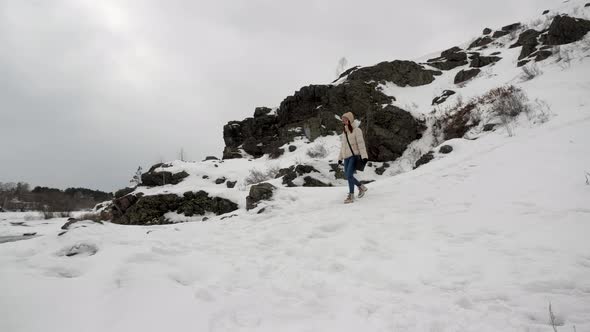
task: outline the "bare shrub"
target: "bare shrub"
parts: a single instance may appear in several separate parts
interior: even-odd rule
[[[498,116],[505,127],[509,136],[513,137],[514,133],[511,125],[512,119],[523,113],[529,114],[531,111],[526,94],[520,89],[512,86],[493,89],[490,93],[497,96],[491,107],[492,113]]]
[[[560,68],[565,69],[569,68],[571,66],[572,56],[572,50],[566,47],[556,46],[553,49],[553,54],[555,54],[556,60],[556,61],[560,67]]]
[[[307,154],[310,158],[316,159],[320,159],[324,158],[328,155],[328,151],[327,150],[323,144],[316,144],[316,145],[308,149]]]
[[[521,67],[522,72],[521,75],[521,79],[524,81],[529,81],[542,74],[542,71],[541,71],[536,63],[532,63],[534,64],[526,65]]]
[[[537,123],[546,123],[550,118],[552,113],[550,105],[544,101],[539,99],[535,99],[533,105],[533,110],[526,114],[530,122]]]
[[[277,166],[272,166],[264,170],[252,169],[247,177],[245,178],[244,183],[247,185],[257,184],[269,180],[274,179],[279,172],[280,168]]]

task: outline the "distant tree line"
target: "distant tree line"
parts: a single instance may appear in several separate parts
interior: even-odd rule
[[[0,209],[7,211],[48,211],[52,212],[59,211],[72,211],[92,208],[98,203],[113,199],[112,193],[108,193],[97,190],[93,190],[85,188],[68,188],[64,190],[53,188],[38,186],[31,190],[29,184],[24,182],[13,183],[15,182],[4,183],[0,182]]]

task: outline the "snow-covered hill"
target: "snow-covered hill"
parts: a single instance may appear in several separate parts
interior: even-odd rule
[[[563,13],[590,19],[590,8],[582,1],[571,1],[545,15],[533,18],[513,34],[504,35],[480,51],[484,57],[500,51],[501,60],[483,68],[477,77],[458,87],[453,80],[462,67],[445,71],[430,84],[416,87],[401,87],[388,83],[380,85],[382,92],[396,98],[394,105],[409,111],[428,126],[423,136],[409,146],[403,156],[376,173],[383,163],[376,163],[359,177],[370,182],[367,197],[345,206],[343,180],[335,178],[329,163],[335,161],[339,144],[337,136],[321,137],[311,142],[301,137],[283,147],[286,153],[277,159],[268,157],[192,162],[173,161],[161,169],[175,174],[184,171],[189,175],[178,184],[137,188],[143,195],[176,194],[199,190],[238,203],[238,209],[225,215],[206,214],[208,221],[149,226],[128,226],[79,222],[63,233],[63,220],[46,222],[17,214],[0,214],[0,238],[35,232],[36,236],[25,241],[0,243],[0,331],[156,331],[167,330],[214,331],[552,331],[548,306],[551,302],[558,331],[590,331],[590,188],[585,177],[590,171],[590,34],[580,41],[562,46],[551,57],[537,63],[540,74],[527,80],[518,66],[520,48],[509,48],[526,28],[542,30],[551,24],[552,14]],[[528,97],[529,112],[517,115],[504,124],[486,103],[478,104],[479,122],[472,124],[463,137],[444,141],[435,124],[470,102],[505,84],[521,89]],[[272,199],[249,211],[245,209],[249,186],[245,181],[255,168],[265,173],[297,164],[310,165],[319,170],[310,175],[334,187],[284,187],[281,178],[270,180],[277,188]],[[439,106],[432,106],[433,99],[449,88],[457,92]],[[200,221],[204,217],[169,213],[169,221]],[[414,170],[416,160],[432,149],[434,160]],[[326,154],[312,159],[307,151],[326,149]],[[451,154],[439,153],[439,145],[451,145]],[[417,60],[424,63],[440,53]],[[227,181],[237,182],[234,188],[227,187]],[[495,130],[483,131],[490,123]]]

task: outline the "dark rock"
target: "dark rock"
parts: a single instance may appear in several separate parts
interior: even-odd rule
[[[297,147],[293,145],[290,145],[288,149],[289,149],[289,152],[293,152],[296,151]]]
[[[521,60],[527,57],[536,51],[538,43],[538,38],[541,33],[533,29],[528,29],[520,34],[518,39],[516,43],[509,47],[512,48],[522,46],[522,49],[518,59]]]
[[[496,124],[492,123],[488,123],[483,126],[483,130],[484,132],[488,132],[494,130],[494,129],[496,126]]]
[[[492,56],[496,55],[500,55],[502,53],[499,51],[498,51],[491,53]]]
[[[553,52],[548,50],[539,50],[536,54],[535,61],[539,62],[545,60],[553,55]]]
[[[455,91],[451,90],[444,90],[441,95],[434,98],[432,102],[432,105],[438,105],[445,102],[448,98],[456,93]]]
[[[215,180],[215,184],[222,184],[226,182],[226,178],[224,177],[220,177],[222,178],[219,178]]]
[[[480,47],[487,45],[493,42],[493,39],[488,36],[484,36],[477,39],[473,42],[472,42],[468,48],[469,49]]]
[[[351,73],[357,69],[361,67],[359,66],[355,66],[346,70],[336,79],[331,83],[333,83],[337,82],[339,80],[344,77],[348,76]]]
[[[379,167],[375,169],[375,173],[379,175],[383,175],[385,171],[387,168],[383,166],[382,166],[380,167]]]
[[[156,164],[151,167],[149,171],[141,175],[142,185],[149,186],[159,186],[171,184],[177,184],[181,182],[185,178],[189,176],[188,172],[183,171],[178,173],[173,174],[167,171],[163,171],[157,172],[156,169],[163,166],[163,164]]]
[[[257,107],[256,109],[255,107],[254,117],[260,117],[269,114],[272,110],[271,108],[265,107]]]
[[[195,215],[202,215],[207,212],[211,212],[219,215],[234,211],[238,208],[237,204],[225,199],[217,197],[210,197],[205,191],[193,192],[184,192],[182,197],[175,194],[166,194],[136,197],[134,195],[128,195],[118,200],[114,200],[113,217],[113,223],[133,225],[142,225],[165,224],[171,223],[163,215],[169,212],[176,212],[184,215],[188,217]],[[126,199],[129,200],[131,197],[135,197],[131,202],[121,202]]]
[[[335,179],[346,179],[344,171],[342,167],[340,167],[337,163],[333,163],[329,165],[331,169],[330,173],[331,172],[334,172]]]
[[[68,221],[63,225],[62,225],[61,229],[64,230],[68,230],[70,226],[80,221],[82,221],[81,220],[74,218],[68,218]],[[94,221],[94,222],[102,225],[103,223],[104,222],[98,221]]]
[[[293,166],[279,170],[278,174],[277,174],[276,178],[282,177],[282,183],[290,187],[294,187],[296,186],[293,182],[297,177],[302,175],[307,174],[314,172],[319,173],[319,171],[312,166],[306,165],[299,165]]]
[[[127,187],[122,189],[121,189],[115,192],[114,198],[120,198],[134,191],[135,189],[136,188]]]
[[[246,206],[247,210],[250,210],[256,208],[259,202],[263,200],[268,200],[272,198],[274,190],[277,188],[268,183],[261,183],[251,186],[250,190],[249,195],[246,199]]]
[[[386,162],[384,164],[383,162],[383,167],[388,168],[390,167],[390,164]]]
[[[219,160],[217,157],[213,156],[207,156],[205,159],[205,161],[214,160]]]
[[[304,182],[303,187],[330,187],[331,185],[332,184],[327,184],[310,176],[307,176],[303,178]]]
[[[67,231],[63,231],[59,233],[58,236],[61,236],[67,233]]]
[[[516,30],[521,27],[521,23],[515,23],[502,27],[502,30],[505,31],[511,32]]]
[[[434,153],[431,151],[419,158],[414,167],[414,169],[415,169],[423,165],[428,163],[434,159]]]
[[[237,182],[238,181],[227,181],[226,184],[227,188],[234,188]]]
[[[426,69],[422,66],[412,61],[406,61],[397,60],[389,62],[382,62],[374,66],[360,68],[351,73],[348,77],[348,80],[356,80],[364,82],[369,81],[373,81],[381,83],[392,82],[401,87],[410,86],[415,87],[429,84],[433,82],[436,76],[437,76],[443,73]]]
[[[547,10],[544,10],[542,14],[543,15],[545,15],[549,13],[551,11]]]
[[[546,34],[541,37],[542,42],[546,45],[551,45],[551,46],[567,44],[581,40],[590,30],[590,21],[583,19],[575,18],[567,16],[556,16],[553,20]]]
[[[209,220],[209,218],[207,217],[203,217],[202,220],[203,222]]]
[[[273,150],[269,152],[269,157],[272,159],[276,159],[283,155],[285,151],[281,148],[277,148],[279,149],[273,149]]]
[[[505,31],[499,30],[497,32],[496,30],[492,36],[492,38],[496,39],[507,35],[511,33],[509,31]]]
[[[209,179],[209,176],[208,175],[204,175],[203,174],[202,179]]]
[[[517,63],[517,67],[520,67],[525,65],[531,61],[528,59],[524,59],[526,60],[522,60]]]
[[[444,145],[440,147],[439,152],[439,153],[446,154],[451,153],[453,151],[453,147],[449,145]]]
[[[462,70],[460,72],[459,71],[455,77],[454,82],[455,84],[459,84],[467,81],[477,76],[481,71],[480,69],[470,69],[466,70]]]
[[[586,3],[584,7],[590,7],[590,3]]]
[[[227,145],[224,149],[222,158],[225,159],[238,159],[243,158],[243,157],[239,149],[235,147],[227,147]]]
[[[443,70],[450,70],[467,64],[467,56],[461,48],[457,47],[453,47],[453,48],[446,50],[441,53],[441,57],[434,59],[428,60],[428,64],[438,69]]]
[[[233,214],[231,215],[222,217],[220,220],[230,219],[231,218],[239,216],[237,214]]]
[[[477,53],[470,57],[471,61],[471,63],[470,67],[475,68],[479,68],[492,64],[501,60],[502,58],[494,56],[482,56]]]
[[[36,232],[32,232],[28,233],[23,233],[24,238],[25,237],[29,237],[34,236],[38,233]]]
[[[489,28],[485,28],[483,31],[483,35],[488,35],[493,31]]]
[[[257,212],[257,214],[261,214],[265,212],[266,211],[266,207],[262,208]]]

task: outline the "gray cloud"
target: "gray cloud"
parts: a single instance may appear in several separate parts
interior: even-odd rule
[[[4,142],[0,160],[0,181],[27,181],[33,184],[62,187],[81,186],[110,190],[124,186],[137,166],[175,158],[182,147],[192,159],[198,160],[208,154],[220,154],[223,146],[222,127],[227,121],[250,116],[256,106],[276,106],[285,97],[306,84],[331,82],[338,58],[345,55],[351,64],[369,65],[383,60],[408,59],[444,49],[474,37],[486,26],[497,27],[538,14],[542,9],[560,4],[557,0],[496,1],[493,6],[467,0],[402,2],[381,0],[357,1],[299,1],[243,0],[210,2],[181,0],[171,1],[104,0],[91,2],[70,0],[42,1],[2,0],[0,5],[0,140]]]

